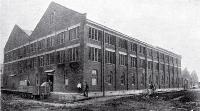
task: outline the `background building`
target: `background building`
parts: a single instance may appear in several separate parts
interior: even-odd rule
[[[4,80],[3,84],[5,88],[18,89],[21,80],[29,80],[31,85],[40,85],[44,82],[50,80],[53,84],[52,91],[69,92],[77,91],[76,87],[77,83],[86,81],[89,85],[89,89],[92,91],[101,91],[105,86],[105,90],[122,90],[141,89],[148,88],[150,83],[153,82],[159,88],[169,88],[182,87],[181,76],[180,78],[181,68],[181,56],[174,53],[158,47],[156,47],[133,38],[107,27],[92,21],[86,18],[86,14],[82,14],[52,2],[33,31],[22,30],[20,27],[16,25],[11,33],[4,50],[5,54],[4,65]]]

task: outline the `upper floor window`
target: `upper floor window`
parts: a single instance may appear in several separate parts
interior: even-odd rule
[[[44,66],[44,55],[38,57],[39,59],[39,66]]]
[[[56,40],[57,38],[57,44],[60,45],[58,44],[63,44],[65,41],[65,32],[62,32],[58,34]]]
[[[50,20],[49,18],[50,22],[49,20],[50,24],[53,24],[55,21],[55,11],[51,13],[50,16]]]
[[[152,61],[148,61],[148,69],[151,70],[153,69],[153,62]]]
[[[127,64],[127,55],[119,54],[119,65],[123,65],[126,66]]]
[[[80,56],[79,51],[80,47],[76,47],[68,49],[68,60],[71,61],[75,61],[79,60]]]
[[[116,60],[115,59],[115,52],[107,51],[106,49],[105,54],[105,59],[106,63],[108,63],[115,64]]]
[[[148,56],[152,56],[152,49],[148,49]]]
[[[58,51],[57,54],[57,63],[64,63],[65,61],[65,51],[63,49],[62,51]]]
[[[75,28],[69,30],[69,40],[73,40],[79,38],[79,30],[80,30],[79,26]]]
[[[119,47],[122,48],[127,49],[127,40],[123,39],[120,39],[119,37]]]
[[[101,41],[103,33],[103,32],[94,28],[89,27],[89,38],[94,40]]]
[[[96,48],[92,47],[89,47],[89,60],[93,61],[97,61],[100,62],[101,60],[101,49]]]
[[[136,67],[137,65],[137,58],[135,57],[131,57],[131,67]]]
[[[137,50],[137,44],[135,43],[131,43],[131,51],[136,52]]]
[[[116,40],[116,36],[106,33],[105,34],[105,43],[112,45],[115,45]]]
[[[139,53],[144,54],[146,53],[146,48],[141,45],[140,46]]]
[[[140,60],[140,67],[144,69],[146,68],[146,65],[145,60],[141,59]]]
[[[45,47],[44,48],[45,40],[45,39],[38,41],[38,50],[44,49]],[[34,45],[32,47],[34,50]]]

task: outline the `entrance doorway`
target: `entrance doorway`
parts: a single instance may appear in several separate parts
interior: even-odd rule
[[[54,77],[53,73],[48,73],[47,76],[47,82],[49,82],[50,88],[51,93],[53,90]]]

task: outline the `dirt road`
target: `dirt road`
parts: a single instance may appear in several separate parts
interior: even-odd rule
[[[149,96],[144,94],[138,95],[134,95],[116,96],[108,97],[94,98],[87,100],[70,103],[63,102],[59,102],[48,100],[45,101],[47,102],[33,100],[23,99],[16,96],[3,94],[2,97],[2,111],[20,111],[25,110],[30,111],[39,111],[37,110],[44,111],[93,111],[127,111],[125,110],[132,111],[182,111],[195,110],[199,111],[200,109],[200,94],[199,90],[192,90],[188,91],[170,92],[169,93],[159,92]]]

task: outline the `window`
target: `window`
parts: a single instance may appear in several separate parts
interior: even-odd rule
[[[148,49],[148,56],[152,56],[152,49]]]
[[[50,53],[50,64],[54,64],[54,53]]]
[[[38,41],[38,50],[40,50],[46,48],[44,47],[45,41],[45,39]],[[34,45],[32,43],[31,50],[34,51]]]
[[[121,85],[125,85],[125,73],[123,72],[120,78],[121,80],[120,79]]]
[[[54,22],[55,12],[54,12],[50,14],[50,24],[53,24]]]
[[[58,51],[57,54],[57,63],[64,63],[65,61],[65,51],[63,49],[62,51]]]
[[[140,67],[144,69],[146,68],[146,65],[145,60],[141,59],[140,60]]]
[[[102,37],[102,31],[98,30],[94,28],[89,27],[89,38],[94,40],[101,41]]]
[[[96,48],[92,47],[89,47],[89,60],[94,61],[100,62],[101,60],[101,49]]]
[[[46,65],[50,65],[50,54],[46,54],[46,59],[45,57],[46,63]]]
[[[158,71],[159,69],[159,64],[157,63],[155,63],[156,67],[155,65],[155,70]]]
[[[144,52],[141,50],[143,49],[141,45],[140,46],[139,53],[140,53]]]
[[[39,66],[44,66],[44,55],[40,56],[39,57]]]
[[[127,49],[127,41],[124,39],[119,39],[119,47],[122,48]]]
[[[132,78],[132,85],[135,85],[135,74],[134,73],[130,74],[132,75],[131,80]]]
[[[79,52],[79,47],[76,47],[68,49],[68,55],[69,59],[67,60],[72,61],[78,61],[80,57]]]
[[[57,45],[62,44],[65,42],[65,34],[66,33],[62,32],[58,34],[56,39],[57,43]]]
[[[92,85],[97,85],[97,70],[92,70]]]
[[[119,65],[123,65],[126,66],[127,64],[127,55],[119,54]]]
[[[136,67],[137,65],[137,58],[135,57],[131,57],[131,67]]]
[[[161,80],[161,84],[164,85],[164,75],[162,75]]]
[[[106,49],[105,54],[105,59],[106,63],[108,63],[115,64],[115,60],[116,62],[115,57],[115,52],[107,51]]]
[[[75,28],[69,30],[69,40],[73,40],[79,38],[79,26]]]
[[[111,70],[107,76],[106,81],[108,84],[112,84],[113,76],[113,72]]]
[[[112,45],[115,45],[116,40],[116,36],[106,33],[105,34],[105,43]]]
[[[153,69],[153,62],[152,61],[148,61],[148,69],[151,70]]]
[[[144,85],[145,83],[145,72],[144,69],[141,75],[141,85]]]
[[[137,44],[135,43],[131,43],[131,51],[136,52],[137,52]]]
[[[157,74],[156,76],[156,83],[158,86],[159,82],[159,78]]]
[[[149,85],[152,81],[152,77],[153,76],[149,75]]]

